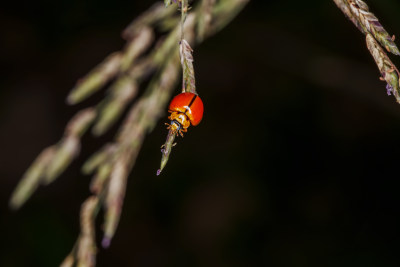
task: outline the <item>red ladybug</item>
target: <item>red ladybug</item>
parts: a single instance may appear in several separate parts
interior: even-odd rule
[[[199,124],[202,119],[204,110],[203,103],[199,96],[193,93],[181,93],[173,98],[170,103],[168,112],[172,113],[168,118],[172,121],[168,128],[174,130],[182,136],[183,136],[183,132],[187,132],[187,128],[191,125],[195,126]]]

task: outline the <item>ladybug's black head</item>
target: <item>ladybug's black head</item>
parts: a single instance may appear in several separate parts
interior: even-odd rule
[[[175,126],[177,131],[181,130],[182,128],[182,127],[181,123],[176,120],[172,120],[171,123],[171,127],[173,125],[177,125]]]

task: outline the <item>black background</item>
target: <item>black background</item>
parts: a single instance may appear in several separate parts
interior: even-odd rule
[[[98,266],[399,266],[399,221],[400,205],[398,163],[400,159],[400,107],[393,98],[386,95],[385,84],[379,80],[379,73],[366,48],[363,35],[349,22],[331,1],[254,1],[224,30],[195,49],[194,57],[198,91],[205,104],[204,119],[198,127],[191,128],[183,140],[179,139],[167,166],[161,177],[154,176],[160,162],[160,147],[167,133],[163,119],[146,139],[130,178],[120,224],[109,250],[99,249]],[[151,1],[6,1],[0,9],[0,217],[0,266],[57,266],[70,251],[79,232],[79,205],[88,197],[90,177],[81,175],[79,168],[87,157],[112,137],[112,133],[100,138],[85,136],[81,156],[56,182],[39,190],[19,212],[11,212],[8,208],[8,200],[13,189],[28,166],[43,148],[58,141],[69,118],[78,110],[95,102],[91,99],[75,107],[65,105],[65,97],[76,81],[110,53],[124,47],[119,33],[132,19],[151,5]],[[389,32],[400,35],[399,2],[392,0],[369,0],[370,7]],[[102,217],[101,213],[97,224],[100,229]],[[392,56],[394,62],[400,65],[400,60]]]

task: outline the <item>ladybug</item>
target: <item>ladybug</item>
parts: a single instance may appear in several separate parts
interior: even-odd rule
[[[169,129],[178,133],[183,137],[183,132],[187,132],[187,128],[191,125],[195,126],[199,124],[202,119],[204,110],[203,103],[201,99],[197,94],[186,92],[187,93],[182,93],[174,97],[171,101],[168,110],[172,114],[168,117],[171,121],[171,125],[167,124]]]

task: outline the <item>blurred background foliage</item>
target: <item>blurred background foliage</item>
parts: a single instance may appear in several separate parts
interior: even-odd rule
[[[398,169],[400,141],[400,107],[393,98],[386,95],[385,83],[379,81],[379,73],[364,43],[364,37],[343,15],[332,1],[254,1],[224,30],[195,49],[194,57],[198,91],[205,105],[204,119],[200,125],[190,130],[183,140],[179,139],[167,167],[159,178],[155,174],[159,164],[160,148],[167,134],[163,119],[146,139],[130,179],[120,224],[110,249],[99,251],[98,266],[399,266],[400,233],[398,216],[400,203]],[[40,0],[36,1],[6,1],[0,9],[0,64],[1,68],[0,91],[0,232],[2,239],[0,253],[0,266],[57,266],[69,252],[79,232],[79,206],[89,194],[89,177],[80,175],[80,166],[88,156],[114,135],[115,131],[100,138],[85,136],[81,156],[54,184],[40,189],[19,212],[10,212],[7,205],[10,194],[25,170],[43,148],[58,141],[68,120],[76,111],[101,99],[103,92],[75,107],[65,105],[65,98],[75,82],[111,52],[121,49],[124,43],[120,36],[122,29],[135,17],[151,5],[150,1],[54,1]],[[370,7],[389,33],[400,35],[399,2],[394,0],[368,0]],[[400,59],[392,57],[395,64],[399,65]]]

